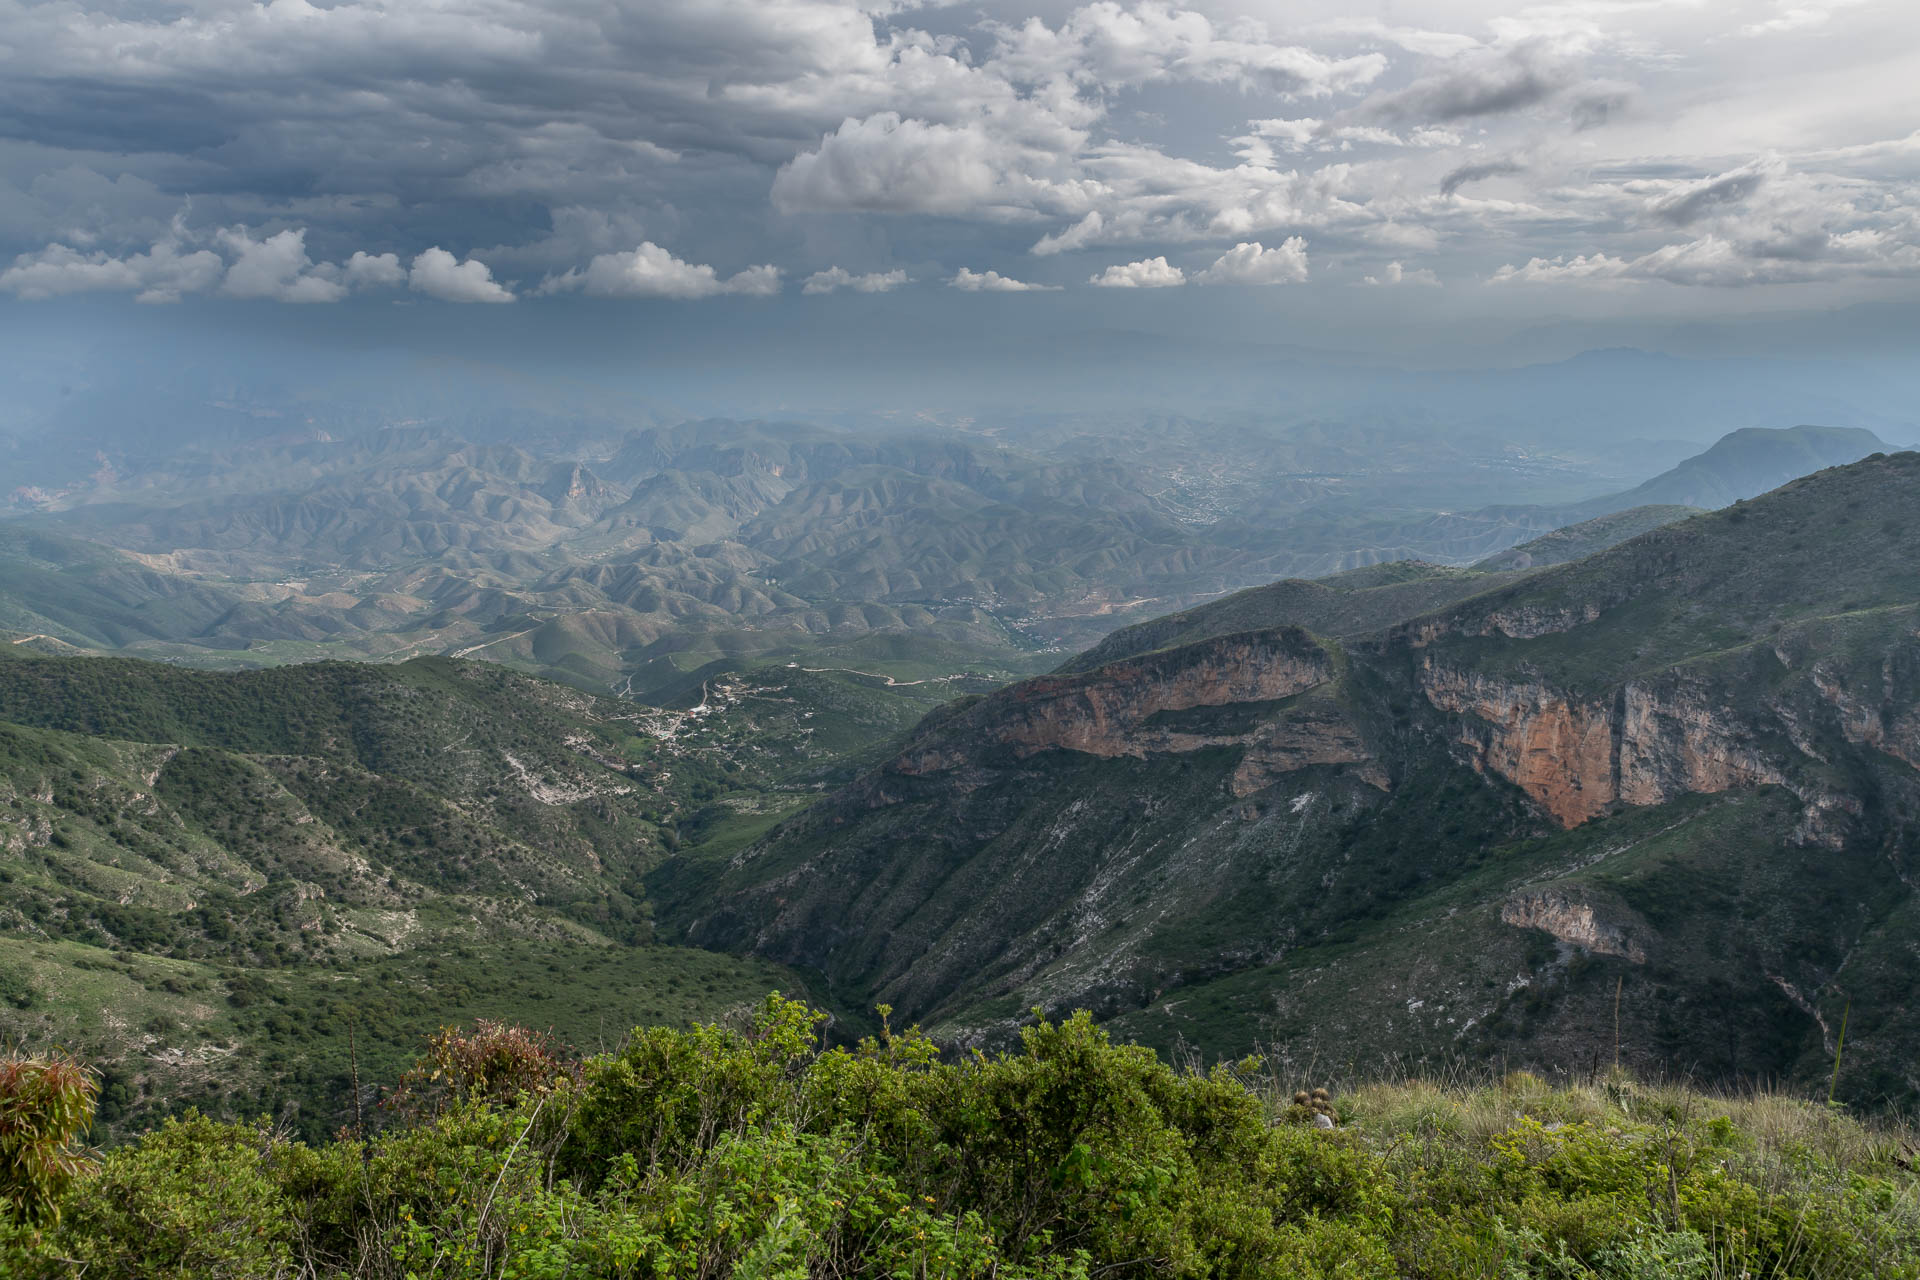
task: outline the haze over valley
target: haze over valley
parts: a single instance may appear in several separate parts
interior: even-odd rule
[[[0,1276],[55,1280],[751,1280],[1792,1280],[1920,1276],[1920,57],[1920,18],[1894,1],[986,0],[971,7],[883,0],[329,0],[0,0]]]

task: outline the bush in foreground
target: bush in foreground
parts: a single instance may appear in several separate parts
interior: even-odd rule
[[[1289,1122],[1290,1099],[1248,1063],[1204,1073],[1171,1069],[1146,1050],[1112,1044],[1086,1015],[1027,1028],[1018,1052],[946,1060],[921,1036],[884,1034],[850,1049],[822,1049],[815,1012],[771,997],[747,1029],[638,1030],[623,1051],[576,1065],[492,1028],[494,1054],[452,1053],[443,1037],[426,1069],[437,1103],[383,1134],[308,1147],[266,1128],[187,1117],[152,1132],[61,1192],[62,1215],[0,1233],[0,1274],[217,1277],[906,1277],[1593,1277],[1614,1280],[1920,1276],[1920,1196],[1899,1135],[1781,1097],[1718,1099],[1615,1080],[1555,1090],[1524,1074],[1476,1091],[1417,1083],[1364,1087],[1338,1100],[1339,1126]]]

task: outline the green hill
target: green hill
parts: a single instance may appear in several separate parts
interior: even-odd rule
[[[394,666],[325,663],[216,675],[132,660],[8,657],[0,660],[0,964],[0,1037],[83,1049],[113,1072],[113,1122],[195,1102],[225,1110],[244,1098],[303,1103],[302,1127],[324,1132],[346,1092],[346,1036],[355,1028],[368,1064],[391,1067],[437,1020],[514,1007],[530,1021],[609,1036],[651,1009],[678,1017],[712,1013],[782,979],[773,967],[655,947],[643,878],[680,840],[679,828],[738,790],[726,753],[661,738],[657,713],[478,663],[425,658]],[[564,986],[591,1014],[542,1006]]]

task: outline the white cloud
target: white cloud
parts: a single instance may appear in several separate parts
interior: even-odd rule
[[[329,265],[317,273],[305,250],[305,228],[285,230],[257,240],[244,225],[221,230],[215,240],[233,256],[221,285],[221,293],[239,299],[259,299],[301,303],[330,303],[342,300],[349,289],[339,278],[341,271]]]
[[[372,255],[357,250],[345,264],[344,272],[347,283],[352,287],[399,287],[407,284],[408,274],[395,253]]]
[[[1251,137],[1276,141],[1289,151],[1305,151],[1321,137],[1324,121],[1315,117],[1256,119],[1248,121],[1246,126]]]
[[[948,282],[949,286],[966,292],[1013,292],[1058,291],[1060,287],[1029,283],[1007,277],[993,270],[977,272],[962,266]]]
[[[183,217],[176,217],[169,233],[146,252],[117,257],[102,251],[89,252],[56,243],[36,253],[21,255],[0,278],[0,288],[32,301],[80,291],[130,291],[139,302],[173,302],[185,295],[213,290],[228,298],[303,303],[340,302],[352,288],[403,285],[408,277],[395,254],[371,255],[356,251],[345,267],[327,262],[314,263],[306,252],[304,226],[257,237],[245,224],[217,229],[208,237],[215,248],[188,248],[201,239],[187,228]]]
[[[62,244],[50,244],[38,252],[19,255],[8,269],[0,273],[0,288],[25,300],[41,300],[81,292],[106,291],[134,293],[136,301],[147,303],[177,302],[185,294],[204,292],[220,280],[225,264],[218,254],[204,249],[187,251],[177,238],[169,237],[155,242],[147,252],[117,258],[99,250],[89,254]]]
[[[1810,2],[1803,0],[1778,0],[1775,7],[1778,11],[1772,18],[1742,26],[1741,34],[1749,37],[1801,30],[1822,25],[1828,22],[1836,11],[1864,3],[1866,0],[1830,0]]]
[[[1335,58],[1298,45],[1274,40],[1263,23],[1245,19],[1221,28],[1199,11],[1150,0],[1130,6],[1100,0],[1073,10],[1056,29],[1035,16],[1017,25],[989,23],[998,40],[990,64],[1020,83],[1044,83],[1063,77],[1114,89],[1166,81],[1190,80],[1315,97],[1362,87],[1383,73],[1387,60],[1377,52]]]
[[[907,272],[903,269],[856,275],[837,266],[813,273],[804,282],[802,292],[809,295],[830,294],[843,287],[863,294],[887,292],[909,283]]]
[[[1609,241],[1584,252],[1533,255],[1522,265],[1507,264],[1494,273],[1491,282],[1623,284],[1656,281],[1685,286],[1738,287],[1912,275],[1920,271],[1920,222],[1909,199],[1893,198],[1848,175],[1797,170],[1780,156],[1766,156],[1718,173],[1662,172],[1563,188],[1553,196]],[[1689,238],[1668,241],[1675,228],[1685,228]]]
[[[1682,286],[1741,287],[1766,284],[1789,284],[1863,276],[1920,276],[1920,246],[1898,242],[1880,232],[1863,230],[1827,236],[1816,244],[1796,244],[1791,255],[1767,252],[1711,234],[1686,242],[1665,245],[1632,259],[1601,254],[1529,260],[1524,266],[1503,265],[1490,279],[1492,283],[1627,283],[1659,281]]]
[[[1355,182],[1360,171],[1349,165],[1328,165],[1315,170],[1282,170],[1249,163],[1226,169],[1180,158],[1146,146],[1109,144],[1085,163],[1096,184],[1093,196],[1098,205],[1062,231],[1045,235],[1032,246],[1032,253],[1046,255],[1095,246],[1140,243],[1240,242],[1265,234],[1288,235],[1340,225],[1359,234],[1386,221],[1385,212],[1369,208]]]
[[[762,297],[776,297],[781,290],[782,269],[771,264],[760,264],[743,269],[727,279],[725,283],[725,292],[743,296]]]
[[[765,297],[780,293],[781,269],[769,264],[750,267],[723,279],[711,265],[689,263],[649,240],[630,251],[595,255],[583,272],[575,270],[547,280],[540,291],[550,293],[578,290],[592,296],[694,300],[728,294]]]
[[[1269,250],[1257,242],[1243,242],[1217,259],[1208,267],[1194,276],[1194,283],[1206,285],[1273,285],[1305,282],[1308,278],[1309,270],[1305,239],[1296,236]]]
[[[1369,286],[1390,287],[1403,285],[1437,287],[1441,282],[1432,269],[1422,268],[1407,269],[1400,261],[1392,261],[1376,275],[1368,275],[1363,278],[1363,283]]]
[[[485,264],[471,257],[462,261],[438,245],[422,252],[413,259],[408,281],[411,289],[443,301],[458,303],[506,303],[514,300],[514,294],[493,279],[491,271]]]
[[[1104,288],[1156,288],[1180,286],[1186,283],[1186,278],[1181,269],[1168,263],[1163,255],[1130,263],[1113,265],[1090,278],[1089,283]]]
[[[1390,43],[1410,52],[1438,59],[1447,59],[1482,48],[1478,38],[1464,34],[1390,25],[1377,18],[1338,18],[1310,29],[1314,34],[1325,33],[1370,37]]]
[[[774,207],[783,212],[849,211],[938,214],[1021,212],[1070,198],[1051,174],[1065,171],[1068,156],[1085,138],[1074,132],[1043,140],[1013,136],[980,120],[956,126],[903,117],[886,111],[862,120],[849,119],[821,139],[817,149],[797,155],[776,173],[771,192]]]

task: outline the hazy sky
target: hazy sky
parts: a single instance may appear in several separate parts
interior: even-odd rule
[[[1560,318],[1667,324],[1920,299],[1920,6],[1909,0],[1589,0],[1533,5],[1428,1],[920,5],[879,0],[221,0],[0,0],[0,264],[0,307],[88,292],[158,306],[197,296],[226,306],[411,304],[523,308],[757,308],[757,325],[860,323],[861,308],[936,318],[941,309],[1044,307],[1063,324],[1230,324],[1252,335]]]

